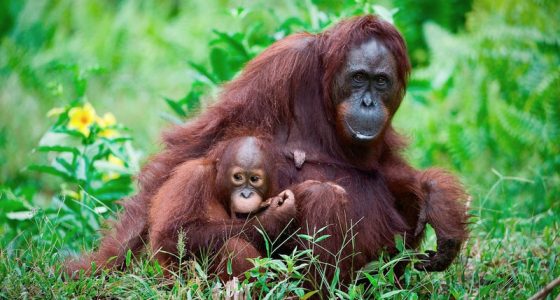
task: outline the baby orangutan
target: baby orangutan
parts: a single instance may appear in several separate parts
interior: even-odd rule
[[[134,202],[125,202],[125,212],[120,215],[111,232],[105,233],[98,250],[92,253],[65,262],[66,272],[72,277],[76,277],[81,269],[87,274],[95,273],[101,269],[124,269],[126,252],[130,249],[135,255],[143,249],[143,240],[148,239],[150,248],[161,265],[169,271],[173,269],[178,261],[178,247],[179,233],[182,232],[185,251],[182,255],[217,254],[216,263],[211,264],[211,272],[217,273],[224,280],[229,279],[225,269],[227,259],[232,259],[233,276],[239,276],[253,265],[246,259],[260,257],[264,250],[264,239],[257,229],[264,231],[271,238],[277,238],[291,222],[296,214],[294,195],[291,191],[286,190],[278,194],[277,170],[276,166],[277,154],[267,140],[250,136],[233,138],[219,143],[203,158],[187,161],[170,171],[171,175],[150,201],[148,211],[143,211],[143,207],[129,204]],[[138,216],[148,214],[148,223],[143,226],[135,226],[144,230],[132,244],[127,229],[136,222],[142,221]]]
[[[149,234],[150,246],[161,265],[172,268],[177,259],[177,244],[180,232],[184,233],[185,254],[197,255],[204,251],[211,255],[218,254],[216,261],[211,267],[211,271],[216,273],[224,280],[228,279],[225,269],[227,259],[231,259],[233,275],[238,276],[253,266],[247,259],[262,256],[264,243],[261,235],[256,228],[260,228],[271,238],[277,237],[296,215],[294,194],[288,189],[278,194],[277,187],[275,162],[278,155],[265,140],[252,137],[241,137],[222,142],[210,153],[208,158],[189,161],[179,166],[154,197],[149,210]]]

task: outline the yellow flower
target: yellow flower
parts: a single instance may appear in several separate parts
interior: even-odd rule
[[[117,130],[110,128],[116,124],[116,120],[115,116],[111,113],[105,113],[103,117],[98,117],[96,121],[99,126],[99,127],[103,129],[99,132],[99,136],[101,137],[110,138],[118,135],[118,134]]]
[[[89,136],[90,131],[89,127],[93,124],[97,117],[94,108],[88,102],[82,107],[75,107],[71,109],[68,113],[70,120],[68,126],[69,129],[74,129],[80,132],[85,136]]]
[[[123,167],[125,166],[124,161],[115,156],[111,154],[108,157],[107,161],[111,164],[121,167]],[[121,176],[120,175],[120,174],[116,172],[108,172],[102,176],[102,180],[105,182],[115,179]]]
[[[114,137],[118,135],[118,132],[116,130],[112,129],[103,129],[105,130],[101,130],[98,135],[101,137],[110,138]]]
[[[81,200],[81,195],[78,193],[74,191],[70,190],[63,190],[62,193],[63,196],[66,196],[72,198],[76,200]]]
[[[115,116],[111,113],[110,112],[104,114],[103,117],[98,117],[96,121],[101,128],[105,128],[108,127],[113,126],[116,124],[116,120]]]
[[[117,166],[124,167],[124,161],[117,157],[111,154],[108,157],[108,162],[112,164]]]

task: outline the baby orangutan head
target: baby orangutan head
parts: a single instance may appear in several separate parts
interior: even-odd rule
[[[227,200],[231,216],[241,218],[247,217],[250,213],[255,213],[268,206],[267,199],[272,196],[274,182],[272,179],[274,170],[271,166],[274,162],[267,147],[265,142],[254,137],[244,137],[233,141],[218,162],[217,184],[220,188],[223,201]]]

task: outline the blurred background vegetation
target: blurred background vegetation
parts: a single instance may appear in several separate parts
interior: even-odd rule
[[[473,235],[461,270],[470,274],[471,283],[460,286],[463,293],[491,293],[522,285],[529,293],[560,273],[558,263],[560,219],[560,2],[553,0],[467,0],[435,1],[391,0],[369,1],[360,0],[256,1],[209,0],[203,1],[1,0],[0,5],[0,237],[3,259],[13,258],[28,238],[33,240],[44,231],[46,219],[62,224],[49,246],[74,250],[93,245],[101,221],[111,215],[115,200],[133,190],[130,177],[138,168],[133,160],[144,159],[159,149],[159,134],[165,127],[188,118],[213,101],[221,83],[234,77],[246,61],[276,40],[296,31],[320,32],[344,16],[375,12],[393,21],[405,36],[413,64],[413,73],[406,98],[395,118],[396,127],[410,138],[411,145],[406,154],[417,168],[440,166],[450,169],[460,176],[472,195]],[[47,118],[47,112],[56,107],[63,107],[64,115],[88,102],[99,112],[112,112],[119,122],[118,129],[126,133],[121,140],[108,140],[95,136],[80,141],[85,146],[103,144],[103,151],[91,161],[92,178],[101,179],[105,173],[92,163],[115,155],[125,161],[117,193],[98,192],[74,172],[70,177],[47,168],[65,152],[78,153],[82,148],[45,148],[45,133],[59,132],[68,120]],[[74,198],[80,203],[60,213],[70,191],[85,194]],[[99,198],[109,210],[93,210]],[[78,231],[70,231],[71,225],[88,224]],[[17,267],[4,261],[6,272]],[[514,289],[509,296],[528,295]],[[93,196],[93,202],[79,202],[88,196]],[[68,167],[75,171],[80,164]],[[69,136],[80,136],[69,131]]]

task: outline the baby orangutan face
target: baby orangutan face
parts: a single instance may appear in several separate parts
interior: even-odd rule
[[[267,181],[266,175],[263,169],[257,168],[253,169],[249,168],[244,168],[240,166],[233,166],[230,171],[231,189],[231,208],[232,212],[239,216],[245,214],[253,213],[258,211],[262,208],[266,207],[265,198],[268,192]]]
[[[265,201],[270,197],[271,187],[270,169],[266,166],[273,163],[263,147],[259,140],[253,137],[248,137],[241,139],[233,145],[228,154],[224,156],[221,162],[223,165],[223,177],[221,181],[226,191],[230,198],[229,204],[232,217],[246,218],[249,214],[258,212],[269,205]]]

